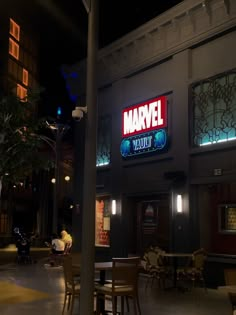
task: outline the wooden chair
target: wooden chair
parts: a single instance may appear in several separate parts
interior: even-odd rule
[[[177,268],[177,281],[180,280],[190,280],[192,283],[193,288],[195,286],[197,281],[202,283],[204,288],[206,289],[204,274],[204,272],[205,262],[207,257],[207,253],[203,248],[197,249],[199,250],[194,251],[191,258],[188,262],[187,266],[181,268]]]
[[[72,314],[74,303],[74,301],[75,297],[79,297],[80,295],[80,284],[78,280],[74,277],[72,269],[72,257],[68,256],[64,258],[63,263],[64,280],[65,284],[65,291],[63,308],[62,313],[63,315],[67,304],[67,309],[69,312],[69,314]]]
[[[67,243],[65,246],[64,252],[61,254],[50,253],[49,261],[51,266],[59,266],[63,265],[63,261],[66,256],[70,255],[71,251],[72,243]]]
[[[161,287],[165,287],[165,282],[166,278],[170,276],[173,272],[171,268],[165,264],[162,254],[163,252],[160,248],[156,247],[150,247],[146,252],[143,257],[144,262],[145,260],[144,268],[147,274],[147,279],[145,287],[146,290],[151,283],[151,287],[152,287],[155,280],[158,282],[158,286]]]
[[[132,298],[133,302],[134,314],[138,314],[141,315],[141,311],[140,306],[138,294],[138,275],[139,269],[140,257],[130,257],[126,258],[113,258],[112,261],[111,283],[105,283],[104,285],[98,284],[95,285],[96,292],[97,296],[97,314],[101,315],[100,314],[100,299],[105,299],[108,295],[112,301],[112,314],[117,314],[117,301],[118,297],[121,297],[121,314],[124,314],[124,298]]]
[[[236,268],[226,268],[228,269],[224,269],[224,273],[225,285],[236,285]],[[232,308],[233,311],[236,311],[236,293],[230,293],[229,291],[228,295]]]

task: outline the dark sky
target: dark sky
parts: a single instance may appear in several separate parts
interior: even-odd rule
[[[60,73],[60,66],[63,64],[72,64],[85,57],[87,49],[87,30],[88,16],[81,0],[34,0],[40,9],[37,15],[42,14],[43,19],[39,19],[39,25],[43,26],[43,30],[41,38],[42,42],[41,57],[42,61],[41,74],[42,85],[46,88],[44,103],[45,112],[54,113],[57,106],[61,106],[66,116],[70,119],[71,111],[75,106],[70,101],[65,87],[65,83]],[[182,1],[177,0],[100,0],[99,4],[99,47],[101,48],[124,35]]]
[[[51,33],[53,36],[55,45],[61,42],[63,33],[63,42],[69,42],[72,44],[67,48],[64,44],[58,56],[59,61],[65,63],[71,63],[76,62],[78,58],[86,56],[87,40],[87,23],[88,19],[86,11],[81,0],[30,0],[35,2],[40,9],[46,20],[38,22],[45,28],[47,36],[46,41]],[[99,0],[99,46],[100,48],[108,44],[160,14],[169,8],[183,1],[183,0],[103,0]],[[48,29],[48,23],[52,25]]]
[[[10,7],[20,11],[32,21],[32,25],[38,32],[41,44],[40,57],[40,85],[46,89],[43,95],[42,114],[56,115],[56,107],[61,106],[69,120],[71,116],[71,110],[75,107],[70,101],[65,87],[65,83],[60,72],[60,68],[62,64],[73,64],[86,57],[87,45],[87,31],[88,15],[81,0],[0,0],[0,10]],[[99,47],[101,48],[129,32],[165,11],[171,7],[183,1],[181,0],[99,0]]]

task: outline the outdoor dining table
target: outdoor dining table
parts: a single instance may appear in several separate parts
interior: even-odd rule
[[[100,271],[100,276],[99,280],[100,284],[104,284],[105,282],[106,271],[112,270],[112,261],[108,261],[104,262],[95,262],[95,263],[94,267],[95,271]],[[73,262],[72,267],[74,275],[75,274],[79,274],[80,272],[80,264],[75,263],[75,265]]]
[[[106,261],[104,262],[95,262],[94,266],[94,270],[97,271],[99,271],[100,276],[99,277],[99,283],[103,285],[104,283],[105,285],[106,277],[106,272],[111,271],[112,269],[112,265],[113,265],[112,261]],[[73,263],[72,266],[74,276],[75,275],[79,275],[80,273],[80,264]],[[108,314],[105,309],[105,300],[102,299],[99,301],[100,305],[100,309],[103,315]],[[140,264],[140,270],[144,269],[143,268],[142,264],[141,266]]]
[[[100,274],[99,281],[100,284],[105,284],[106,276],[106,272],[112,270],[112,261],[107,261],[105,262],[95,262],[94,267],[95,271],[99,271]],[[76,275],[80,274],[80,264],[72,264],[72,266],[73,274]],[[102,299],[99,301],[100,305],[100,309],[102,312],[102,314],[107,314],[106,310],[105,309],[105,300]]]
[[[178,259],[181,258],[189,258],[193,257],[193,254],[191,253],[183,253],[179,252],[173,253],[175,252],[169,253],[164,252],[160,254],[162,255],[161,256],[169,258],[173,258],[173,267],[174,271],[173,282],[173,288],[176,288],[177,286],[177,277]]]
[[[236,293],[236,285],[226,285],[224,286],[219,286],[216,288],[220,291],[228,293]]]

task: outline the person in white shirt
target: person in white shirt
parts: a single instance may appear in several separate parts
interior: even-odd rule
[[[57,236],[58,235],[54,233],[52,236],[51,247],[53,255],[54,254],[61,254],[63,253],[65,248],[65,243]]]

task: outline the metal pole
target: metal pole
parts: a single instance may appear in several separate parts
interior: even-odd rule
[[[56,133],[55,152],[55,183],[54,187],[53,206],[53,218],[52,227],[53,231],[51,232],[57,233],[58,225],[58,200],[59,188],[60,182],[59,184],[60,178],[60,139],[61,137],[59,127],[56,129]]]
[[[82,233],[81,271],[81,292],[79,308],[81,315],[90,315],[94,314],[94,272],[95,250],[95,211],[96,189],[96,145],[97,123],[97,79],[96,66],[97,62],[98,36],[98,0],[91,0],[91,5],[90,10],[88,13],[88,44],[87,67],[86,103],[88,108],[85,135],[85,158],[84,171],[83,210]]]

